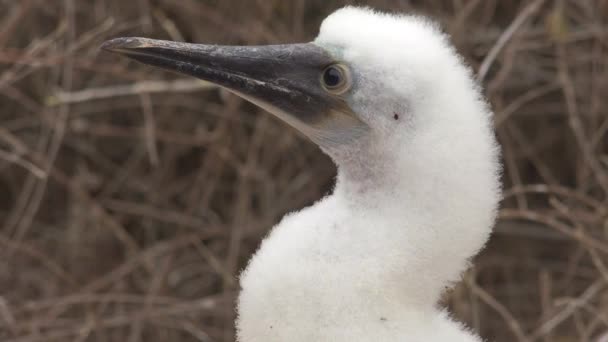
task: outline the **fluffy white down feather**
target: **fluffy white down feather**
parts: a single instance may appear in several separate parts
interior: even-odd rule
[[[355,84],[348,98],[349,105],[371,129],[368,134],[351,144],[324,148],[338,166],[337,182],[333,193],[312,206],[286,216],[270,233],[241,276],[242,291],[239,298],[237,328],[239,342],[310,342],[481,341],[465,327],[449,318],[436,304],[442,292],[460,278],[470,259],[484,246],[493,226],[500,195],[498,149],[493,133],[490,112],[471,73],[439,28],[427,19],[406,15],[400,16],[378,13],[366,8],[346,7],[325,18],[315,42],[348,65],[354,73]]]

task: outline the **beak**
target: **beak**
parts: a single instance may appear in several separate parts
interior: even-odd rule
[[[328,92],[321,84],[321,76],[326,67],[336,62],[324,49],[312,43],[285,45],[251,46],[227,46],[205,45],[137,38],[117,38],[104,43],[101,48],[108,51],[122,54],[139,62],[205,80],[222,87],[263,108],[302,132],[324,149],[347,142],[361,135],[368,128],[351,110],[343,97]]]

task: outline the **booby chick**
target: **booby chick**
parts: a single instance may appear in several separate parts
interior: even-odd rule
[[[491,114],[472,75],[446,37],[434,23],[419,16],[382,14],[365,8],[346,7],[325,18],[315,42],[305,44],[241,47],[200,45],[135,38],[119,38],[106,43],[103,47],[148,64],[190,75],[215,83],[264,108],[307,136],[335,161],[339,170],[334,192],[306,209],[287,215],[268,235],[240,278],[242,290],[238,302],[237,334],[239,342],[312,342],[481,341],[475,335],[436,306],[444,290],[460,279],[470,260],[486,242],[494,222],[500,195],[498,149],[492,129]]]

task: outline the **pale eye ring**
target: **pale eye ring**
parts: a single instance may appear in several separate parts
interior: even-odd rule
[[[338,95],[343,93],[350,89],[352,83],[349,69],[345,66],[341,64],[334,64],[327,67],[323,72],[321,76],[321,82],[325,90],[331,93]]]

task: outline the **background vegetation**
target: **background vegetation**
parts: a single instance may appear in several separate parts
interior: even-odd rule
[[[144,67],[97,50],[102,41],[113,37],[135,35],[166,39],[225,44],[263,44],[313,40],[322,19],[333,10],[351,1],[339,0],[136,0],[0,0],[0,341],[233,341],[234,298],[237,291],[236,276],[263,236],[284,213],[311,203],[330,190],[336,169],[317,148],[283,124],[240,99],[196,81]],[[608,1],[604,0],[373,0],[361,2],[380,9],[432,15],[452,35],[454,43],[477,72],[494,109],[497,133],[504,149],[505,197],[494,236],[461,285],[446,295],[445,302],[457,316],[491,341],[607,341],[608,321]]]

